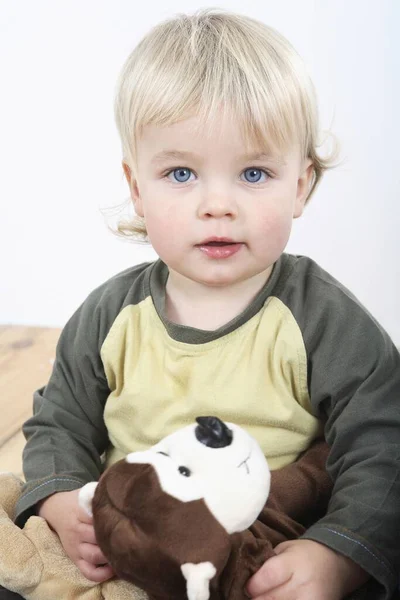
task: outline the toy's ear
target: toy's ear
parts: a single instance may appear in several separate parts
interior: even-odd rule
[[[78,499],[79,505],[85,512],[89,517],[93,517],[92,507],[92,503],[95,491],[98,484],[97,482],[90,482],[81,488],[79,492]]]

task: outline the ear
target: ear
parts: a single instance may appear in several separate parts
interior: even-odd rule
[[[143,210],[143,205],[140,194],[137,181],[133,176],[132,171],[128,164],[123,161],[122,164],[124,170],[125,176],[129,185],[131,198],[133,202],[135,211],[139,217],[144,217]]]
[[[313,164],[311,160],[312,159],[308,159],[303,161],[300,175],[298,180],[297,187],[297,192],[293,215],[293,218],[297,218],[301,216],[304,210],[305,205],[309,194],[313,176],[314,170]]]

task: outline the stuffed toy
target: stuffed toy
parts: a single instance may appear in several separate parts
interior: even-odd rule
[[[280,510],[279,485],[272,503],[280,514],[278,518],[249,530],[265,506],[270,488],[271,475],[265,458],[257,442],[242,428],[232,423],[225,423],[216,417],[198,417],[196,422],[170,435],[147,451],[132,453],[108,469],[97,483],[91,482],[80,490],[80,504],[93,518],[97,542],[118,577],[144,589],[152,600],[241,600],[245,598],[244,588],[248,579],[273,553],[273,545],[289,538],[297,537],[304,530]],[[298,509],[304,501],[315,508],[322,498],[316,486],[309,497],[299,496],[302,488],[296,489],[297,501],[294,508]],[[331,488],[326,473],[322,484],[327,491]],[[319,465],[325,470],[320,454]]]
[[[81,489],[80,502],[88,511],[93,510],[94,525],[98,542],[118,576],[99,585],[86,579],[65,553],[58,537],[41,517],[31,516],[22,530],[13,523],[14,512],[22,482],[12,474],[0,472],[0,584],[29,600],[53,600],[58,597],[73,600],[178,600],[209,597],[213,600],[246,600],[244,589],[247,581],[274,552],[273,548],[280,542],[299,537],[326,509],[332,485],[324,467],[328,450],[324,442],[318,441],[294,463],[271,473],[258,445],[243,429],[212,417],[200,417],[196,423],[167,437],[149,451],[132,454],[107,469],[98,483],[91,483]]]
[[[113,579],[101,584],[87,580],[66,554],[56,533],[50,529],[45,520],[36,516],[30,517],[22,530],[13,523],[15,508],[23,482],[13,474],[0,472],[0,585],[19,594],[28,600],[149,600],[145,592],[125,581]]]

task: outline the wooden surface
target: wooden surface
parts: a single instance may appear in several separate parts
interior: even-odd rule
[[[22,477],[22,450],[25,442],[21,429],[22,424],[32,413],[33,391],[46,384],[51,372],[55,353],[56,344],[60,334],[61,329],[4,325],[0,327],[0,471],[11,471]]]

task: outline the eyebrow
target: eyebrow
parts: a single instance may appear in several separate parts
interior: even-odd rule
[[[153,156],[151,163],[155,164],[163,162],[167,160],[172,160],[187,159],[192,160],[201,159],[201,157],[192,152],[186,151],[168,150],[164,150]],[[245,154],[239,157],[239,161],[244,162],[255,160],[272,160],[278,164],[285,165],[286,163],[282,157],[276,156],[271,155],[264,152],[254,152],[256,153]]]

